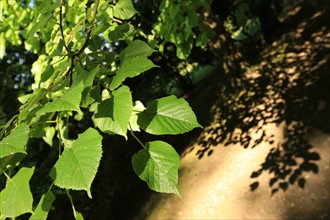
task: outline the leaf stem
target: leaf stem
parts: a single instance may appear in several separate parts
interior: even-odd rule
[[[68,189],[66,189],[66,192],[71,204],[71,205],[75,219],[76,219],[76,214],[77,216],[76,212],[76,209],[75,209],[72,197],[70,194]]]
[[[143,148],[147,148],[145,146],[138,138],[134,133],[132,130],[132,128],[129,122],[130,130],[131,135],[138,141],[138,142]]]
[[[57,121],[45,121],[43,122],[37,122],[33,124],[46,124],[57,123]]]
[[[5,171],[3,171],[3,173],[6,177],[9,181],[11,179]]]
[[[53,181],[48,190],[49,193],[54,185],[54,181]]]

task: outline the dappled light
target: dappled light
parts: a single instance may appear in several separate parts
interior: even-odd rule
[[[199,137],[197,146],[193,146],[190,150],[197,149],[196,156],[201,159],[212,154],[220,144],[227,146],[234,144],[239,144],[246,148],[255,148],[262,142],[267,142],[273,146],[260,169],[252,173],[251,177],[256,178],[264,171],[269,171],[274,175],[270,180],[270,185],[275,193],[278,189],[286,190],[289,184],[297,183],[302,189],[305,184],[305,179],[301,177],[303,172],[312,172],[317,173],[318,167],[314,162],[320,159],[319,153],[313,151],[313,147],[305,139],[305,135],[310,126],[315,127],[325,132],[330,132],[329,105],[330,92],[328,87],[329,77],[328,70],[330,66],[330,31],[326,24],[329,12],[324,10],[315,13],[312,17],[302,21],[295,30],[284,35],[280,40],[276,41],[262,53],[259,64],[251,65],[246,62],[241,62],[241,67],[244,72],[239,78],[229,79],[220,85],[221,90],[216,104],[213,108],[214,120],[209,126],[205,128],[205,132]],[[275,146],[273,132],[264,129],[264,125],[273,123],[278,124],[283,122],[287,125],[284,135],[284,140]],[[250,185],[254,191],[258,186],[257,181]],[[258,132],[258,137],[252,141],[253,132]],[[301,163],[296,162],[297,157],[301,159]],[[315,30],[315,23],[319,28]]]
[[[240,55],[236,61],[239,65],[239,70],[223,67],[226,74],[220,73],[217,97],[210,112],[212,120],[204,126],[204,130],[190,146],[183,152],[179,173],[179,186],[183,199],[167,195],[153,195],[141,211],[138,219],[292,219],[329,219],[330,178],[329,174],[330,138],[330,92],[329,88],[330,50],[329,6],[317,10],[313,10],[301,2],[289,10],[280,20],[288,27],[280,37],[265,47],[256,59],[243,59]],[[233,58],[230,63],[236,63]]]

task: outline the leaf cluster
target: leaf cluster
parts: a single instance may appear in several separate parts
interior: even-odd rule
[[[1,178],[7,182],[0,193],[0,218],[16,217],[26,213],[31,213],[30,219],[45,219],[56,198],[55,191],[59,189],[66,193],[71,203],[75,219],[83,217],[76,209],[70,191],[75,190],[84,190],[92,198],[91,186],[102,158],[102,140],[105,135],[118,135],[125,138],[134,137],[141,145],[142,149],[133,156],[132,161],[133,170],[151,189],[159,192],[179,194],[178,181],[179,156],[171,145],[163,141],[141,142],[134,133],[142,131],[155,135],[171,135],[182,134],[200,126],[195,115],[187,102],[174,96],[163,97],[144,104],[138,100],[133,100],[131,88],[125,84],[127,79],[136,77],[149,69],[158,67],[148,58],[156,51],[143,40],[136,39],[138,29],[131,24],[131,20],[137,13],[131,0],[120,0],[113,3],[102,0],[97,0],[92,3],[88,1],[37,1],[29,5],[13,1],[3,2],[6,13],[1,18],[6,25],[1,25],[1,58],[6,57],[6,44],[17,45],[24,43],[25,49],[35,53],[37,57],[31,68],[34,80],[30,93],[19,96],[20,108],[11,118],[0,125],[0,160]],[[45,174],[50,176],[52,181],[38,203],[34,201],[30,186],[30,181],[36,170],[41,169],[27,148],[30,142],[35,139],[41,139],[47,144],[42,147],[49,147],[52,155],[57,156],[50,172]],[[86,117],[91,117],[92,126],[79,133],[77,138],[69,137],[70,123],[73,119],[77,123]],[[114,49],[114,45],[124,41],[123,47]],[[23,164],[22,159],[29,161],[30,167]],[[12,17],[18,16],[19,23]],[[49,155],[41,155],[46,159]]]

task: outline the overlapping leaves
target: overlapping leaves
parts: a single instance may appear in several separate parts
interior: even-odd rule
[[[126,78],[131,78],[137,76],[142,73],[156,66],[147,57],[151,55],[155,51],[150,48],[148,44],[140,40],[135,40],[128,45],[120,54],[121,62],[120,66],[112,80],[110,85],[110,89],[113,90],[117,88]]]
[[[77,85],[71,88],[61,97],[56,99],[51,102],[48,103],[37,112],[37,114],[44,114],[48,112],[61,111],[80,111],[80,108],[81,94],[84,87],[82,82]]]
[[[112,97],[103,101],[99,103],[96,114],[94,116],[94,124],[104,132],[112,134],[117,134],[127,137],[126,132],[127,134],[128,125],[131,114],[132,108],[133,108],[131,92],[127,86],[123,86],[113,92]]]
[[[89,9],[85,2],[54,0],[50,4],[46,1],[40,1],[29,7],[24,23],[27,30],[19,32],[9,27],[5,35],[0,33],[0,43],[4,48],[0,48],[0,57],[5,56],[6,41],[18,45],[20,35],[24,40],[26,49],[35,53],[40,52],[31,72],[36,77],[32,88],[33,92],[20,98],[22,105],[17,115],[1,127],[0,155],[1,169],[7,179],[6,187],[0,194],[0,218],[15,217],[25,213],[32,213],[31,219],[46,219],[55,199],[51,185],[49,189],[41,198],[36,208],[32,211],[33,198],[28,184],[35,169],[24,167],[17,171],[17,166],[25,155],[28,160],[30,156],[26,149],[29,137],[42,138],[51,146],[59,142],[59,157],[50,174],[54,181],[54,185],[67,190],[85,190],[91,198],[91,185],[97,172],[102,155],[102,137],[93,127],[78,135],[77,140],[71,140],[68,134],[70,119],[81,120],[91,113],[95,127],[107,134],[117,134],[127,138],[127,131],[136,132],[142,129],[151,134],[180,134],[200,126],[187,102],[172,96],[150,102],[146,108],[138,100],[134,107],[130,88],[124,85],[126,79],[135,77],[156,66],[148,57],[155,51],[148,44],[140,40],[134,40],[133,36],[137,31],[134,26],[123,20],[132,19],[137,12],[131,0],[118,0],[111,7],[106,3],[100,3],[96,0]],[[141,179],[147,182],[148,186],[155,191],[178,194],[178,178],[179,156],[169,144],[159,141],[146,143],[145,147],[133,156],[132,161],[134,170]],[[107,59],[109,53],[100,50],[102,33],[106,40],[116,41],[125,40],[129,45],[121,51],[111,52],[111,59]],[[94,24],[89,20],[89,14],[96,19]],[[12,41],[8,41],[8,35],[15,36]],[[83,216],[74,211],[76,219]],[[10,178],[12,172],[18,172]],[[118,22],[115,26],[111,20]],[[99,27],[95,23],[104,25]],[[74,13],[78,11],[87,13]],[[22,7],[13,2],[17,7]]]

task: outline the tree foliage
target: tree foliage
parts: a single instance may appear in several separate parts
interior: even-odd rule
[[[280,14],[284,4],[290,1],[279,0],[263,1],[237,0],[211,1],[157,0],[151,1],[133,0],[116,0],[112,1],[98,0],[19,0],[15,1],[0,1],[0,172],[1,207],[0,218],[15,217],[25,214],[32,219],[45,219],[52,207],[64,195],[70,201],[75,219],[83,217],[74,204],[77,191],[95,200],[92,186],[102,161],[108,160],[107,147],[116,147],[116,142],[107,143],[109,136],[129,141],[133,138],[141,148],[135,152],[131,159],[132,171],[154,191],[179,195],[178,178],[179,156],[171,145],[154,137],[146,141],[138,138],[147,133],[153,135],[175,135],[184,133],[200,126],[194,113],[186,101],[173,95],[189,89],[194,82],[198,81],[191,72],[203,72],[199,67],[204,64],[209,64],[216,58],[226,81],[237,97],[234,79],[241,73],[242,55],[251,60],[261,47],[274,39],[279,26],[276,14]],[[231,110],[231,101],[223,103]],[[26,201],[18,205],[12,205],[22,200]]]
[[[206,44],[206,32],[200,39],[192,30],[197,27],[200,29],[204,27],[195,11],[207,3],[191,4],[182,2],[177,5],[170,1],[162,1],[161,6],[162,13],[153,33],[147,35],[136,26],[132,25],[138,14],[131,0],[121,0],[110,2],[102,0],[88,1],[70,1],[56,0],[50,1],[37,0],[33,1],[1,1],[0,57],[3,61],[10,55],[9,50],[15,46],[24,45],[24,49],[35,56],[31,71],[34,81],[18,99],[20,103],[18,110],[1,118],[0,133],[0,153],[1,177],[6,183],[0,194],[1,211],[0,218],[15,217],[25,213],[32,213],[31,219],[45,219],[56,197],[55,186],[65,191],[72,204],[74,216],[78,219],[83,216],[75,209],[70,190],[84,190],[92,199],[91,186],[97,172],[102,156],[102,139],[106,134],[123,136],[136,138],[143,148],[132,157],[132,164],[135,172],[151,189],[159,192],[179,194],[178,179],[179,156],[171,145],[163,141],[154,141],[143,144],[134,133],[142,130],[148,133],[156,135],[185,133],[199,126],[195,115],[185,100],[171,96],[165,97],[146,103],[133,99],[131,88],[127,84],[127,79],[136,77],[152,68],[158,67],[149,57],[161,49],[162,42],[168,41],[177,45],[177,53],[180,58],[188,57],[191,47],[191,41],[197,38],[196,45]],[[53,160],[53,167],[48,174],[52,179],[47,191],[42,196],[38,204],[33,199],[29,183],[35,169],[48,161],[40,162],[35,161],[27,146],[35,139],[43,139],[53,153],[42,157]],[[79,133],[77,138],[73,138],[69,135],[71,122],[77,123],[86,118],[92,119],[92,125]],[[167,27],[164,21],[184,14],[179,8],[192,7],[188,12],[191,15],[184,25],[177,23]],[[164,34],[167,28],[173,31],[183,27],[185,35],[178,38]],[[6,112],[3,108],[0,113]],[[156,41],[156,35],[160,41]]]

